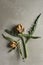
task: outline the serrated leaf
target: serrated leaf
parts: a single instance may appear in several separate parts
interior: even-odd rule
[[[32,26],[28,32],[29,35],[32,35],[34,33],[38,20],[41,14],[42,13],[40,13],[35,20]],[[27,42],[27,41],[31,38],[26,37],[26,44]]]
[[[28,33],[32,35],[35,30],[38,20],[41,14],[42,13],[40,13],[35,20],[32,26],[28,32]]]

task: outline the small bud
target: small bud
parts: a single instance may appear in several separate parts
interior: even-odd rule
[[[16,48],[17,44],[17,42],[13,41],[15,42],[10,42],[9,45],[11,48]]]
[[[22,33],[24,30],[24,26],[23,28],[22,24],[18,24],[16,27],[16,30],[20,33]]]

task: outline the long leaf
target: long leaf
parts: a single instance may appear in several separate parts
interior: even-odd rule
[[[37,39],[42,37],[35,36],[31,36],[32,39]]]
[[[11,41],[15,41],[13,39],[9,37],[4,35],[3,33],[2,35],[6,40]]]
[[[17,42],[21,39],[15,40],[12,38],[8,36],[5,36],[3,33],[2,35],[6,40],[11,41],[15,41]]]
[[[35,20],[32,26],[28,32],[29,35],[32,35],[34,33],[38,20],[41,14],[42,13],[40,13]],[[31,38],[26,37],[26,42]]]

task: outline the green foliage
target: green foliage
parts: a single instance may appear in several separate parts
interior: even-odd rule
[[[38,20],[41,14],[42,13],[40,13],[35,20],[32,26],[32,28],[31,26],[28,32],[29,36],[30,36],[34,33]],[[26,42],[27,44],[28,40],[32,37],[26,37]]]
[[[30,28],[27,34],[20,33],[18,34],[12,30],[10,30],[10,31],[6,29],[5,32],[15,37],[18,37],[19,39],[19,40],[15,42],[18,42],[20,39],[22,42],[23,50],[24,56],[23,60],[25,58],[27,58],[26,48],[26,44],[30,38],[35,39],[41,38],[38,36],[33,36],[33,34],[35,30],[38,20],[41,14],[42,13],[40,13],[35,20],[33,24]],[[6,36],[2,34],[2,36],[6,39],[10,41],[14,41],[16,40],[11,39],[13,38],[7,37]],[[18,46],[19,50],[19,51],[22,57],[22,52],[20,48]],[[10,52],[14,49],[13,48],[8,51]],[[25,42],[24,39],[24,38],[26,38]]]

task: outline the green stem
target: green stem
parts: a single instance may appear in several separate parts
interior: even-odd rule
[[[30,38],[34,39],[41,38],[38,36],[34,36],[27,34],[18,34],[21,36]]]
[[[23,34],[18,34],[18,35],[26,37],[30,37],[30,35],[29,34],[25,34],[21,33]]]
[[[24,54],[24,58],[22,59],[27,58],[26,47],[22,36],[19,35],[20,39],[21,37],[23,48]]]

